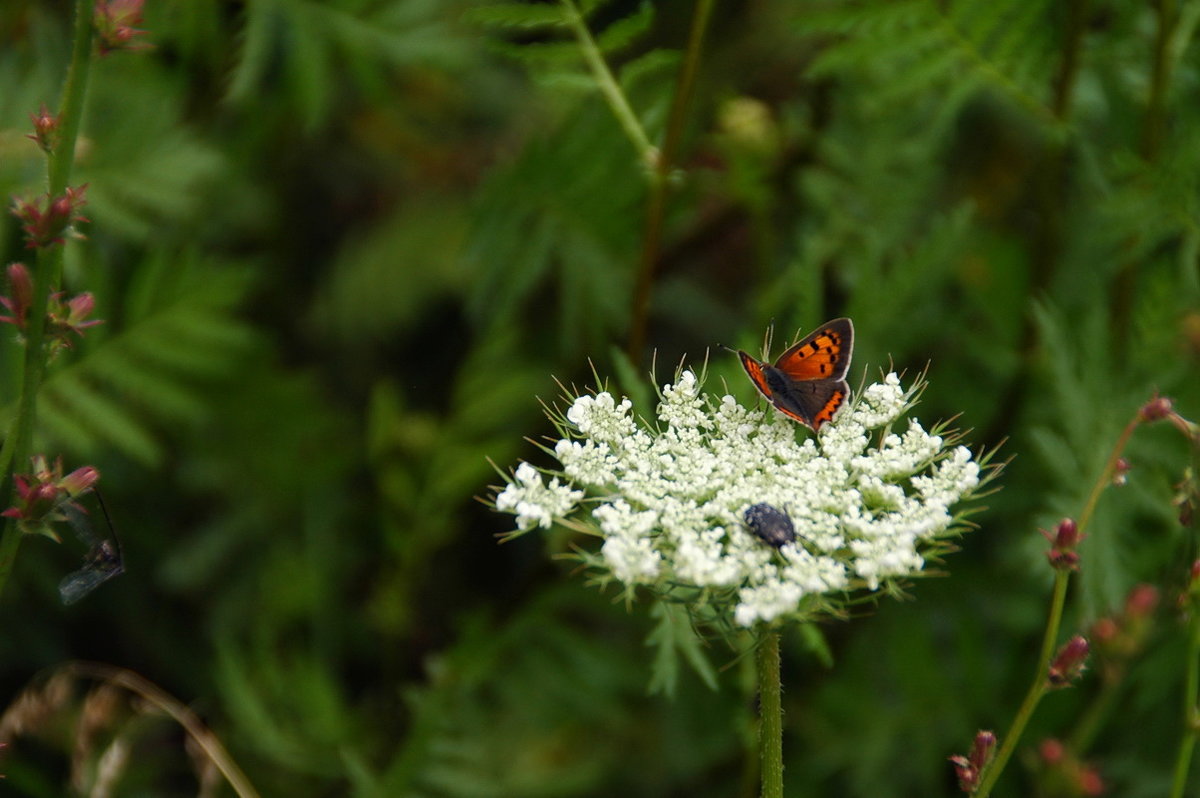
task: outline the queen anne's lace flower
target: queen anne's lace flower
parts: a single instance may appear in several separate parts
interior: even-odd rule
[[[567,518],[593,527],[604,539],[598,562],[626,586],[647,585],[663,593],[695,588],[716,607],[725,599],[737,624],[747,626],[788,616],[810,617],[813,606],[829,606],[857,587],[874,590],[919,573],[939,540],[959,531],[949,507],[967,497],[980,482],[980,466],[965,447],[951,445],[913,420],[902,433],[875,432],[892,424],[912,405],[916,390],[905,391],[894,373],[866,389],[814,437],[797,441],[797,425],[775,413],[746,409],[728,395],[717,401],[704,397],[695,373],[684,370],[675,383],[664,386],[653,431],[636,423],[630,401],[603,392],[574,399],[561,424],[562,438],[553,449],[562,467],[546,484],[541,473],[525,462],[495,499],[496,509],[516,514],[520,531]],[[746,509],[764,503],[789,514],[797,538],[776,548],[757,537],[743,522]]]
[[[548,487],[544,482],[541,474],[529,463],[521,463],[517,468],[514,480],[494,499],[497,510],[516,513],[518,529],[528,530],[536,526],[549,529],[554,518],[566,516],[584,496],[584,492],[561,484],[557,477],[553,478]]]

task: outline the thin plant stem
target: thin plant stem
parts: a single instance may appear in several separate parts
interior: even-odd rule
[[[1034,711],[1047,690],[1048,667],[1056,649],[1070,576],[1070,570],[1061,569],[1055,571],[1055,583],[1046,626],[1033,680],[1007,734],[1002,738],[1000,747],[995,756],[982,773],[975,796],[981,798],[988,796],[1011,758]],[[1121,432],[1100,474],[1091,489],[1077,522],[1078,535],[1082,538],[1085,529],[1093,517],[1101,494],[1111,484],[1119,460],[1134,430],[1141,421],[1140,409]]]
[[[1118,463],[1133,432],[1140,422],[1141,418],[1139,411],[1125,426],[1111,452],[1099,477],[1090,492],[1084,507],[1077,520],[1077,527],[1081,537],[1093,516],[1100,497],[1104,490],[1112,484],[1113,477],[1116,472]]]
[[[1174,774],[1170,798],[1182,798],[1185,794],[1191,762],[1197,735],[1200,730],[1200,714],[1197,707],[1197,702],[1200,697],[1200,614],[1193,610],[1189,622],[1189,635],[1183,706],[1184,733],[1181,739],[1174,770]]]
[[[0,454],[0,497],[10,497],[13,489],[13,474],[29,457],[36,418],[36,397],[41,385],[46,363],[44,340],[46,310],[52,286],[60,279],[63,259],[63,244],[53,243],[38,247],[34,280],[34,289],[25,332],[25,353],[16,413]],[[59,111],[59,137],[48,163],[48,195],[51,199],[64,193],[69,180],[90,71],[92,43],[92,24],[94,0],[77,0],[73,46]],[[0,593],[2,593],[15,561],[22,534],[14,519],[8,519],[0,536]]]
[[[671,173],[674,168],[686,125],[703,50],[704,39],[712,14],[715,0],[699,0],[696,6],[675,92],[669,114],[661,151],[654,164],[654,173],[650,182],[645,229],[632,302],[632,312],[627,354],[634,363],[639,361],[644,346],[653,284],[660,256],[663,228],[668,194],[672,184]]]
[[[1167,101],[1171,86],[1172,49],[1179,18],[1178,9],[1174,0],[1156,0],[1149,4],[1155,12],[1156,24],[1149,74],[1150,79],[1139,144],[1139,153],[1147,165],[1154,164],[1158,159],[1168,120]],[[1112,336],[1119,362],[1124,359],[1135,307],[1139,299],[1138,270],[1140,259],[1137,253],[1139,237],[1131,236],[1125,248],[1133,252],[1120,263],[1116,272],[1111,295]]]
[[[64,671],[77,677],[93,679],[123,688],[137,695],[166,714],[182,727],[221,773],[239,798],[258,798],[259,794],[216,736],[201,720],[197,714],[181,702],[154,684],[133,671],[101,663],[79,661],[69,663],[63,667]]]
[[[568,24],[578,40],[583,57],[618,122],[637,150],[643,162],[648,165],[654,164],[657,159],[657,151],[650,141],[645,131],[604,59],[603,55],[587,27],[586,21],[573,0],[561,0],[567,14]]]
[[[759,732],[759,746],[761,761],[762,798],[783,798],[782,721],[781,682],[779,632],[773,629],[764,634],[756,650],[758,682],[760,723]]]
[[[1005,735],[994,758],[984,770],[975,794],[976,798],[986,798],[1006,766],[1038,704],[1046,691],[1048,668],[1056,643],[1069,582],[1069,571],[1061,570],[1056,572],[1055,586],[1045,633],[1033,680],[1009,730]]]

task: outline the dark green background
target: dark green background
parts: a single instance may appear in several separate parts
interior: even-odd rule
[[[966,750],[977,728],[1006,729],[1031,675],[1052,579],[1037,530],[1079,511],[1124,423],[1158,389],[1185,415],[1200,416],[1199,109],[1195,3],[1059,0],[716,3],[668,209],[645,352],[624,358],[648,183],[634,150],[577,63],[569,34],[479,25],[465,0],[150,2],[145,25],[153,50],[112,55],[95,63],[74,182],[88,182],[86,238],[67,247],[67,290],[93,290],[103,325],[53,365],[41,399],[40,450],[96,467],[127,558],[127,573],[72,608],[59,606],[55,584],[80,561],[77,549],[28,539],[0,602],[0,700],[11,701],[40,671],[77,657],[130,667],[196,708],[266,796],[754,796],[749,664],[714,646],[721,688],[712,692],[684,668],[674,698],[646,695],[651,668],[646,607],[615,604],[547,556],[570,543],[558,533],[496,546],[509,521],[479,503],[499,466],[544,459],[524,438],[552,433],[537,401],[591,382],[590,360],[613,388],[643,399],[653,347],[661,383],[683,356],[695,367],[718,342],[754,349],[772,319],[784,337],[841,314],[856,321],[855,382],[887,368],[930,370],[918,416],[927,424],[956,415],[973,445],[1012,459],[963,548],[901,602],[825,628],[835,663],[827,669],[798,634],[783,640],[788,795],[905,796],[958,795],[946,756]],[[1182,627],[1173,604],[1195,550],[1170,501],[1189,456],[1183,438],[1164,424],[1138,430],[1129,446],[1130,482],[1102,498],[1070,597],[1065,634],[1114,609],[1135,582],[1159,584],[1166,608],[1088,756],[1120,796],[1164,795],[1181,729]],[[69,3],[9,1],[0,6],[0,195],[41,191],[42,159],[24,135],[40,103],[56,104],[69,50]],[[693,7],[663,1],[644,35],[609,55],[652,138],[659,139]],[[139,752],[117,795],[195,795],[180,733],[163,720],[116,722]],[[9,794],[51,796],[66,790],[73,717],[64,710],[0,757]],[[1079,687],[1047,698],[1027,739],[1069,734],[1096,695],[1095,669]],[[733,356],[712,351],[707,388],[753,398]],[[20,352],[8,332],[0,349],[0,393],[11,414]],[[616,0],[591,18],[597,32],[638,12],[639,4]],[[999,793],[1030,796],[1037,780],[1015,761]],[[4,262],[28,257],[12,217],[0,224]]]

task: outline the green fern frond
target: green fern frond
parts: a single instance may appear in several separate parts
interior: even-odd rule
[[[245,22],[226,96],[235,105],[255,104],[266,91],[279,100],[270,109],[283,124],[293,124],[297,115],[306,129],[314,130],[327,122],[346,90],[383,93],[391,90],[386,70],[399,66],[459,61],[468,53],[467,39],[440,17],[437,3],[363,3],[356,0],[263,0],[245,5]]]
[[[650,2],[643,2],[634,13],[612,23],[596,36],[596,42],[602,52],[609,54],[618,52],[631,46],[651,29],[654,19],[654,9]]]
[[[570,28],[580,17],[588,19],[604,2],[589,3],[568,5],[563,3],[530,5],[515,3],[503,3],[480,6],[467,12],[468,20],[499,31],[535,32],[546,37],[533,40],[511,41],[497,38],[492,42],[495,50],[529,65],[575,67],[583,61],[583,55],[580,44]],[[602,54],[611,55],[628,49],[650,30],[654,20],[654,9],[651,3],[643,1],[633,13],[612,22],[601,30],[593,33],[594,44]]]
[[[204,275],[204,283],[159,304],[153,312],[133,321],[118,333],[85,349],[75,360],[52,370],[39,394],[40,417],[46,432],[69,450],[88,455],[109,446],[146,465],[156,465],[162,460],[167,433],[176,425],[196,423],[205,416],[207,383],[231,375],[257,341],[257,334],[233,315],[234,306],[244,295],[248,282],[240,275],[217,272]]]
[[[886,88],[888,101],[903,102],[912,96],[953,86],[963,102],[972,94],[961,90],[964,82],[976,89],[988,86],[1006,95],[1044,121],[1051,119],[1043,98],[1055,55],[1055,43],[1049,40],[1049,3],[1006,0],[986,4],[963,2],[937,4],[922,0],[857,4],[837,4],[801,18],[801,30],[832,39],[810,66],[810,74],[858,76],[881,82]]]
[[[568,26],[568,19],[564,8],[557,4],[498,3],[472,8],[466,12],[465,17],[468,21],[488,26],[532,30],[538,30],[548,28],[560,28]]]
[[[634,58],[621,65],[619,72],[619,76],[622,86],[628,90],[665,73],[677,71],[682,56],[678,51],[655,49]]]
[[[543,68],[549,66],[564,68],[583,63],[577,44],[570,40],[556,41],[524,43],[515,43],[504,41],[492,41],[489,46],[496,52],[518,61],[530,68]]]

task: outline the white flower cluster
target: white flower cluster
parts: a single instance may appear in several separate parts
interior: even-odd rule
[[[871,435],[873,431],[894,423],[909,407],[914,393],[905,391],[894,373],[868,388],[815,436],[797,442],[797,425],[774,412],[743,408],[729,395],[714,404],[702,396],[696,374],[684,370],[675,384],[664,386],[656,431],[647,430],[634,419],[630,400],[616,401],[608,392],[576,398],[566,414],[565,435],[553,449],[562,469],[547,485],[538,471],[524,462],[495,501],[497,509],[516,514],[518,528],[549,527],[553,520],[577,513],[603,534],[602,559],[615,577],[626,584],[687,585],[732,595],[735,622],[745,627],[796,612],[806,596],[880,587],[884,582],[917,574],[924,566],[923,549],[952,528],[951,505],[967,496],[980,482],[980,468],[964,446],[950,446],[912,420],[901,434]],[[790,515],[797,538],[775,549],[748,529],[742,517],[748,507],[764,502]],[[585,493],[597,501],[582,504]]]

